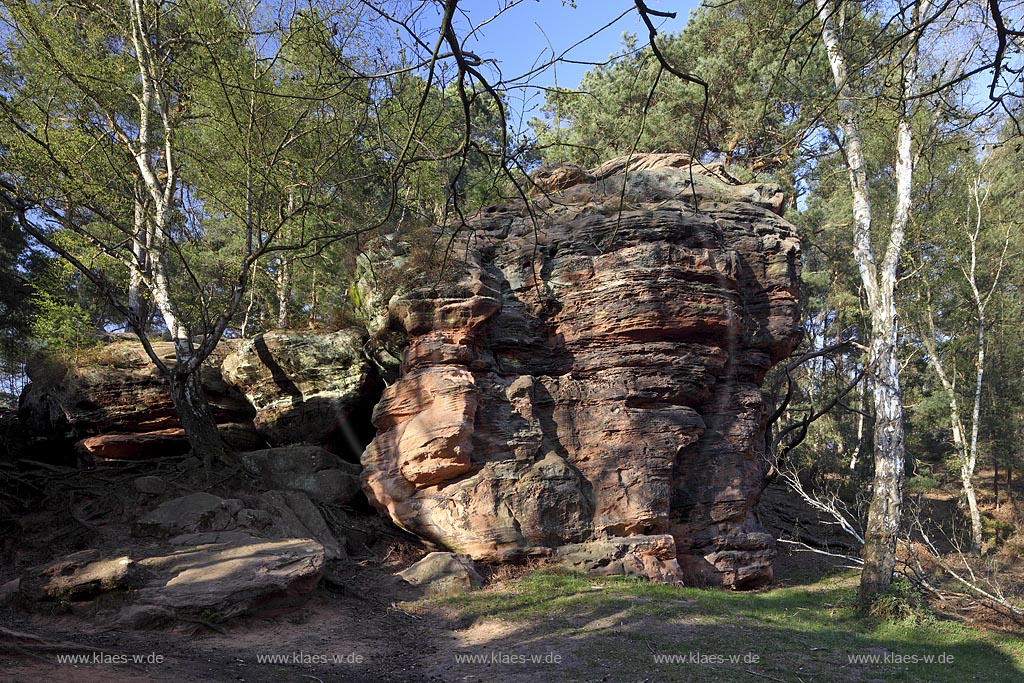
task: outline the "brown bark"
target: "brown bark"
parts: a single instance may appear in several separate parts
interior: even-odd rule
[[[171,398],[194,454],[202,459],[208,476],[214,462],[223,460],[227,451],[219,432],[200,381],[201,370],[180,373],[172,369],[168,376]]]

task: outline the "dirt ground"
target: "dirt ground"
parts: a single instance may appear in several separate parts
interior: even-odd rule
[[[535,656],[557,658],[560,672],[581,683],[657,681],[638,672],[633,677],[578,662],[579,632],[573,628],[547,629],[465,616],[462,612],[415,601],[420,595],[393,575],[426,552],[404,536],[375,533],[359,540],[366,553],[331,567],[330,581],[323,583],[299,608],[284,614],[262,614],[219,624],[181,623],[168,630],[117,630],[71,612],[31,613],[9,607],[0,608],[0,682],[33,683],[50,680],[73,683],[222,682],[276,683],[293,681],[329,683],[484,682],[536,683],[543,678],[544,666],[511,667],[488,661],[465,661],[466,655],[486,656],[495,652],[528,652]],[[0,583],[32,563],[83,547],[123,547],[128,537],[125,524],[145,506],[133,493],[103,494],[82,487],[80,478],[67,478],[78,489],[71,498],[57,496],[21,519],[20,537],[0,544],[4,564],[0,569]],[[847,570],[845,561],[783,547],[775,568],[778,586],[800,586]],[[618,615],[608,613],[581,626],[588,634],[610,636],[624,624]],[[656,633],[687,627],[646,618],[625,622],[630,633]],[[1008,575],[1024,572],[1024,565],[1006,552],[992,554],[989,564],[1013,569]],[[955,504],[941,491],[932,498],[933,515],[955,515]],[[978,614],[977,622],[1000,629],[1002,622],[984,623],[987,615]],[[194,484],[182,478],[183,489]]]

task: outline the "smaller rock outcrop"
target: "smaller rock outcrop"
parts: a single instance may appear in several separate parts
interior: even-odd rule
[[[472,559],[469,555],[446,552],[432,552],[405,570],[397,574],[407,583],[419,587],[429,594],[456,592],[478,588],[483,585],[483,579],[474,567]]]
[[[363,353],[364,333],[355,329],[336,332],[275,331],[247,340],[223,339],[201,370],[203,388],[224,441],[232,451],[254,451],[266,447],[305,443],[321,444],[351,461],[357,461],[369,436],[369,414],[382,385],[376,370]],[[131,460],[181,455],[191,449],[170,397],[167,384],[138,340],[126,339],[89,351],[72,367],[56,362],[39,362],[29,368],[31,381],[22,393],[18,415],[19,429],[31,438],[50,438],[57,434],[74,442],[78,457],[88,461]],[[175,365],[173,344],[152,341],[153,352],[168,366]]]
[[[297,443],[336,443],[355,452],[355,458],[362,449],[359,434],[360,428],[352,414],[361,408],[375,385],[376,375],[362,352],[364,339],[361,332],[352,329],[328,334],[296,331],[274,331],[240,342],[235,350],[225,358],[222,367],[225,380],[245,395],[255,411],[254,423],[258,431],[271,445],[278,446]]]
[[[258,479],[264,488],[271,490],[302,491],[315,501],[340,505],[349,504],[360,492],[359,466],[353,463],[346,462],[336,455],[318,446],[308,445],[296,445],[241,453],[236,456],[246,471]]]
[[[24,432],[37,438],[61,435],[77,441],[76,449],[81,456],[94,460],[138,459],[180,454],[188,451],[188,445],[173,405],[167,383],[137,340],[125,339],[91,350],[73,366],[50,361],[31,364],[27,370],[31,381],[22,392],[19,405],[19,418]],[[223,340],[201,371],[203,388],[226,442],[234,448],[252,449],[261,445],[251,423],[254,411],[242,394],[224,382],[219,368],[220,360],[233,348],[234,340]],[[173,367],[175,360],[173,343],[152,342],[152,349],[165,364]]]

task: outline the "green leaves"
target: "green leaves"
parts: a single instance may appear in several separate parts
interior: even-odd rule
[[[819,112],[824,60],[810,58],[817,49],[814,39],[797,28],[810,17],[808,8],[793,11],[788,4],[743,2],[697,9],[681,34],[663,37],[659,45],[672,66],[706,80],[710,90],[706,110],[702,90],[663,72],[649,48],[637,48],[635,37],[625,35],[622,52],[610,64],[597,66],[586,74],[578,91],[560,90],[550,92],[541,116],[531,121],[547,161],[571,161],[585,166],[625,152],[689,152],[695,146],[698,158],[721,158],[755,171],[787,169],[793,163],[800,145]]]

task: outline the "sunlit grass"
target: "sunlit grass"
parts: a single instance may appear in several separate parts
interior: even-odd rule
[[[774,679],[784,681],[886,681],[931,683],[976,681],[1016,683],[1024,679],[1024,639],[983,631],[919,611],[899,621],[860,617],[855,611],[856,579],[851,575],[828,578],[815,584],[744,593],[676,587],[627,578],[598,578],[568,573],[536,571],[502,585],[482,591],[427,599],[415,605],[417,609],[443,608],[463,621],[498,620],[515,627],[502,646],[542,642],[573,650],[575,672],[561,671],[567,680],[589,680],[590,671],[609,671],[609,680],[645,680],[634,672],[649,672],[649,681],[746,681]],[[706,664],[656,662],[654,656],[691,654],[746,656],[757,660]],[[879,657],[877,664],[851,659],[860,656]]]

